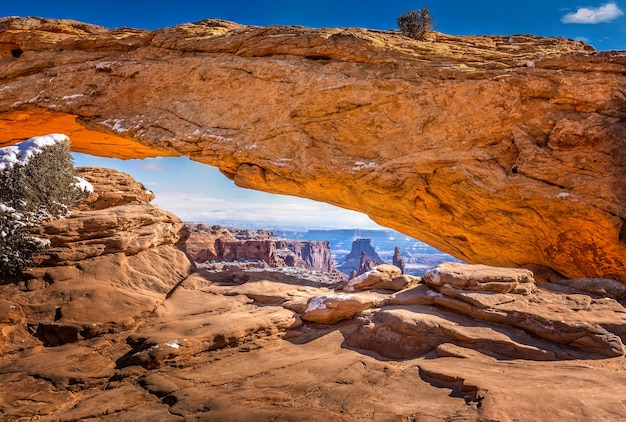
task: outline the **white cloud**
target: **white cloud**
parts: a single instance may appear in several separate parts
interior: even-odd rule
[[[147,162],[143,163],[136,164],[137,167],[144,170],[149,171],[160,171],[158,172],[166,171],[168,170],[166,166],[158,164],[155,162],[145,161]]]
[[[259,228],[278,227],[335,228],[353,228],[372,229],[381,228],[364,214],[339,208],[328,204],[293,197],[277,196],[276,202],[255,203],[244,201],[234,201],[206,196],[201,193],[188,193],[169,191],[156,191],[157,197],[152,203],[173,212],[180,218],[185,221],[205,222],[209,224],[233,224],[239,222],[256,223]]]
[[[83,154],[74,154],[76,164],[82,166],[90,166],[111,167],[130,174],[156,194],[156,198],[152,203],[173,212],[185,221],[206,222],[210,224],[228,224],[238,222],[247,222],[260,228],[280,227],[319,228],[381,228],[364,214],[339,208],[323,203],[289,196],[277,195],[239,188],[220,174],[217,169],[183,158],[159,158],[139,160],[119,160],[94,157]]]
[[[584,24],[594,24],[606,22],[609,22],[625,14],[617,5],[616,3],[608,3],[604,5],[596,8],[588,8],[586,7],[580,8],[575,12],[569,13],[562,17],[561,22],[567,24],[573,23]]]

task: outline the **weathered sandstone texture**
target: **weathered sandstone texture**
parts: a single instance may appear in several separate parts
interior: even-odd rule
[[[625,308],[618,302],[555,284],[541,283],[532,291],[508,294],[478,289],[473,291],[423,284],[401,291],[340,292],[308,280],[274,272],[233,272],[209,273],[197,271],[175,285],[151,313],[143,313],[135,323],[75,338],[60,330],[56,344],[37,333],[16,330],[45,309],[25,305],[34,299],[25,292],[0,301],[0,324],[4,348],[0,358],[0,410],[5,417],[29,419],[38,415],[43,420],[137,420],[150,415],[159,420],[373,420],[622,420],[626,415],[622,400],[626,391],[626,366],[621,338],[626,338]],[[141,308],[144,304],[122,301],[105,290],[92,289],[94,315],[99,310],[99,322],[113,314]],[[478,268],[484,278],[476,278],[476,267],[454,268],[454,272],[480,284],[507,276],[501,268]],[[81,301],[85,295],[77,285],[58,298],[58,303]],[[605,281],[578,282],[578,287],[611,285]],[[61,305],[63,319],[74,313],[65,305]]]
[[[484,37],[457,37],[434,33],[425,42],[414,41],[391,31],[289,27],[248,27],[214,19],[152,31],[126,29],[110,30],[81,23],[33,18],[7,18],[0,21],[0,140],[5,144],[43,133],[64,132],[72,138],[75,150],[111,157],[143,157],[151,155],[183,155],[218,168],[242,187],[311,198],[366,213],[377,222],[418,238],[467,262],[516,267],[550,268],[569,278],[596,277],[626,281],[626,69],[626,52],[598,52],[578,41],[528,36]]]
[[[0,297],[11,302],[20,312],[19,324],[10,327],[3,333],[32,331],[46,346],[54,346],[134,328],[158,306],[172,289],[196,268],[181,249],[187,234],[183,222],[173,214],[148,203],[154,196],[127,174],[108,169],[86,167],[77,169],[77,173],[94,185],[94,192],[67,218],[45,222],[36,229],[35,236],[50,241],[50,246],[34,257],[35,266],[12,280],[0,280]],[[12,352],[10,344],[3,341],[0,352]]]

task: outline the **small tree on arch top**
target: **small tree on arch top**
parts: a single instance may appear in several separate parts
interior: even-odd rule
[[[433,24],[433,20],[430,14],[428,7],[424,7],[416,11],[409,11],[398,17],[397,23],[402,35],[418,40],[423,40],[427,32],[431,30]]]

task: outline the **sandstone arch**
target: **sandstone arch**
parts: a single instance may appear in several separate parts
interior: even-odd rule
[[[379,223],[411,235],[469,262],[550,268],[567,277],[606,277],[626,281],[626,52],[597,53],[580,42],[524,36],[504,37],[453,37],[435,33],[427,42],[413,41],[391,32],[350,29],[313,29],[294,27],[247,27],[228,22],[210,20],[155,31],[113,30],[70,21],[7,18],[0,20],[0,143],[5,144],[46,132],[64,132],[73,139],[75,151],[122,158],[180,154],[216,167],[242,187],[305,197],[364,212]]]

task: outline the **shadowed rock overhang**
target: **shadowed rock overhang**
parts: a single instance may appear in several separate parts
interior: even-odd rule
[[[602,277],[626,280],[626,52],[597,52],[579,41],[529,36],[493,37],[455,37],[433,32],[426,41],[415,41],[392,32],[357,29],[313,29],[298,27],[248,27],[225,21],[210,20],[152,31],[124,29],[111,30],[78,22],[30,18],[0,19],[0,146],[45,133],[62,131],[72,138],[74,151],[110,157],[184,156],[217,167],[240,187],[309,198],[365,213],[378,223],[415,237],[468,262],[553,269],[565,277]]]

